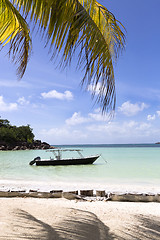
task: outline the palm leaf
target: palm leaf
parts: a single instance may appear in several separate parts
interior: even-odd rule
[[[18,65],[17,71],[17,75],[21,78],[22,78],[26,68],[31,48],[31,40],[29,34],[29,29],[26,22],[9,0],[0,0],[0,43],[3,48],[6,44],[10,43],[9,52],[8,52],[10,57],[11,57],[13,62]]]
[[[125,44],[125,37],[122,31],[125,28],[115,18],[113,14],[95,0],[16,0],[14,2],[19,10],[23,9],[23,13],[28,15],[33,22],[38,25],[43,38],[45,39],[45,45],[50,45],[51,59],[61,52],[62,52],[62,59],[59,65],[64,67],[68,65],[71,61],[75,52],[79,51],[77,62],[78,67],[84,71],[84,76],[82,79],[82,85],[88,88],[89,84],[93,86],[93,97],[96,97],[97,102],[101,104],[102,111],[115,109],[115,89],[114,64]],[[97,90],[99,90],[99,94],[96,95]]]

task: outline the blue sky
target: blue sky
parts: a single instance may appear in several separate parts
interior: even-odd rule
[[[33,52],[23,79],[19,81],[16,76],[16,68],[6,56],[5,48],[1,51],[0,58],[0,114],[1,118],[9,120],[11,124],[19,126],[28,124],[32,127],[36,139],[49,142],[51,144],[61,144],[128,143],[152,143],[160,141],[160,89],[159,64],[160,48],[159,44],[160,40],[160,13],[159,15],[160,4],[160,0],[137,0],[133,1],[123,0],[101,0],[99,2],[106,6],[126,28],[126,49],[120,57],[115,67],[116,89],[116,109],[114,118],[109,122],[107,115],[103,117],[99,111],[99,106],[94,104],[91,98],[90,92],[80,88],[80,84],[83,74],[75,69],[74,64],[69,68],[63,71],[56,67],[58,63],[51,62],[48,53],[48,49],[44,49],[44,43],[39,40],[39,36],[32,35],[33,45]]]

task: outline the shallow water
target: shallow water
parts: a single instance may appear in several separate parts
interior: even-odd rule
[[[84,186],[97,184],[100,186],[105,186],[118,185],[125,186],[130,185],[155,187],[160,189],[160,149],[159,145],[90,145],[86,146],[68,146],[66,147],[82,149],[83,156],[101,154],[101,156],[94,164],[90,165],[68,166],[30,166],[29,162],[37,156],[44,158],[49,158],[53,154],[42,150],[9,151],[4,151],[0,152],[0,177],[1,185],[3,181],[14,182],[31,182],[51,184],[61,184],[70,186],[72,185],[76,186],[80,185]],[[65,151],[64,157],[77,156],[76,153],[71,152],[67,153]],[[60,146],[63,147],[67,146]]]

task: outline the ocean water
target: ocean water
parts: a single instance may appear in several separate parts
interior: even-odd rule
[[[54,154],[43,150],[8,151],[0,151],[0,187],[4,187],[6,185],[14,185],[19,184],[20,186],[24,186],[28,184],[36,186],[45,186],[64,189],[75,189],[79,187],[88,188],[88,187],[120,190],[131,190],[146,189],[149,191],[156,191],[160,192],[160,145],[156,144],[143,144],[133,145],[126,144],[128,145],[89,145],[59,146],[57,147],[66,148],[81,149],[84,156],[99,154],[101,154],[100,158],[95,163],[91,165],[65,166],[30,166],[29,162],[37,156],[44,158],[48,158]],[[72,152],[64,152],[63,157],[76,157],[78,153]]]

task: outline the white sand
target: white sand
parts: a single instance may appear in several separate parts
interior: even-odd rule
[[[45,199],[23,198],[0,198],[0,240],[20,239],[53,240],[113,240],[111,239],[130,240],[144,239],[153,240],[160,240],[160,204],[156,203],[106,202],[81,202],[71,201],[64,199]]]
[[[157,194],[155,193],[160,193],[160,184],[135,184],[119,183],[115,184],[111,183],[104,184],[106,183],[97,183],[77,182],[56,182],[50,183],[42,181],[42,182],[31,181],[11,180],[4,180],[0,179],[0,190],[9,190],[7,189],[14,190],[24,190],[28,191],[31,189],[42,191],[59,190],[69,191],[76,190],[86,190],[84,189],[91,190],[104,190],[107,192],[123,192],[123,193],[127,192],[148,193],[152,193]]]

